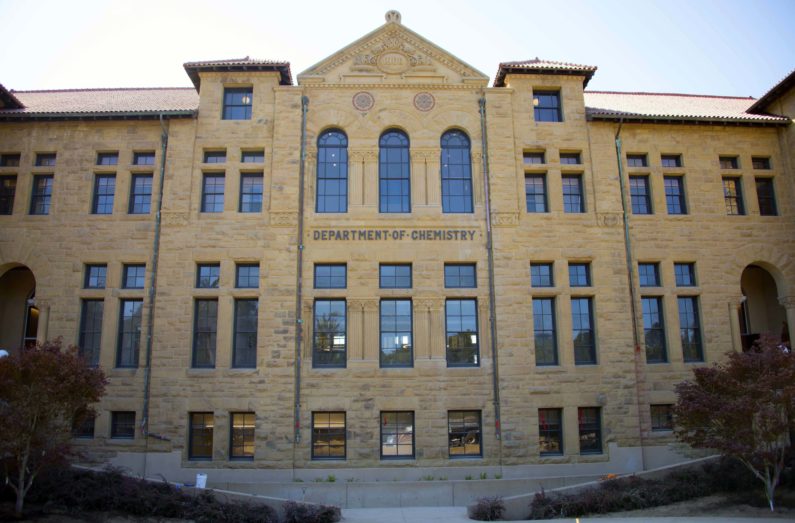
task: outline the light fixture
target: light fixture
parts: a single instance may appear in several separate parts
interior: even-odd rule
[[[538,106],[539,104],[539,99],[536,97],[534,97],[533,100],[533,106]]]
[[[241,99],[242,104],[245,105],[250,105],[251,103],[251,96],[245,93]]]

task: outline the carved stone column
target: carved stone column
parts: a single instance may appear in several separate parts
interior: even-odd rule
[[[413,300],[414,314],[414,340],[415,360],[426,359],[446,359],[445,327],[444,308],[444,298],[417,298]]]
[[[789,334],[790,340],[790,346],[793,346],[792,339],[795,332],[793,332],[795,329],[795,296],[783,296],[779,298],[779,303],[785,308],[786,312],[786,316],[787,326]]]
[[[37,327],[36,340],[38,343],[42,343],[48,339],[48,327],[50,311],[50,302],[47,300],[36,298],[36,306],[39,312],[38,323]]]
[[[411,170],[410,175],[411,197],[412,206],[423,206],[427,205],[427,200],[426,185],[427,181],[426,174],[426,155],[425,151],[411,150]]]
[[[304,197],[305,205],[305,209],[315,209],[315,197],[317,193],[317,178],[316,174],[317,170],[317,150],[306,150],[305,169],[305,176],[304,180],[305,184],[305,193]]]
[[[348,159],[349,177],[348,187],[349,191],[349,205],[352,207],[361,207],[364,203],[364,152],[360,151],[350,151]]]
[[[473,202],[475,206],[484,204],[485,198],[483,192],[483,177],[484,175],[482,167],[482,160],[483,156],[481,151],[473,151],[471,154]]]
[[[363,188],[363,201],[365,206],[374,207],[378,206],[378,152],[377,151],[367,151],[363,152],[364,179]]]
[[[426,155],[426,176],[425,180],[426,198],[427,205],[437,207],[441,207],[441,173],[440,152],[428,152]]]
[[[732,347],[735,352],[743,352],[739,315],[741,305],[745,297],[741,295],[730,299],[727,305],[728,309],[730,330],[732,343]]]
[[[379,299],[361,299],[363,315],[363,345],[360,359],[377,361],[379,360],[380,344],[379,339],[380,333],[379,310]]]

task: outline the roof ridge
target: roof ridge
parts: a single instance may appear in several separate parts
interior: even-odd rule
[[[746,97],[738,96],[709,95],[682,93],[650,92],[636,91],[626,92],[622,91],[585,90],[586,95],[590,93],[597,94],[611,94],[634,95],[647,95],[670,96],[702,98],[727,99],[750,100],[756,100],[751,96]]]
[[[83,88],[69,89],[19,90],[9,90],[13,93],[50,93],[73,92],[85,92],[108,91],[146,91],[169,90],[187,90],[192,91],[196,89],[190,87],[126,87],[122,88]]]
[[[550,64],[563,65],[592,68],[592,67],[597,67],[589,65],[557,60],[542,59],[537,57],[531,59],[525,60],[518,60],[514,61],[500,62],[500,65],[517,65],[540,64]]]

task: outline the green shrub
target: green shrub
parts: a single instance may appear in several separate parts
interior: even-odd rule
[[[288,501],[283,504],[285,515],[285,523],[336,523],[340,521],[342,517],[340,508],[335,506],[318,505],[298,503],[293,501]]]

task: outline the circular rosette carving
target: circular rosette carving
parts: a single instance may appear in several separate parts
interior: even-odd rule
[[[353,96],[352,101],[354,108],[360,111],[369,111],[374,105],[374,97],[368,92],[358,92]]]
[[[425,112],[429,111],[433,109],[435,105],[435,99],[432,94],[426,92],[422,92],[415,95],[414,100],[414,105],[416,109],[420,111]]]

